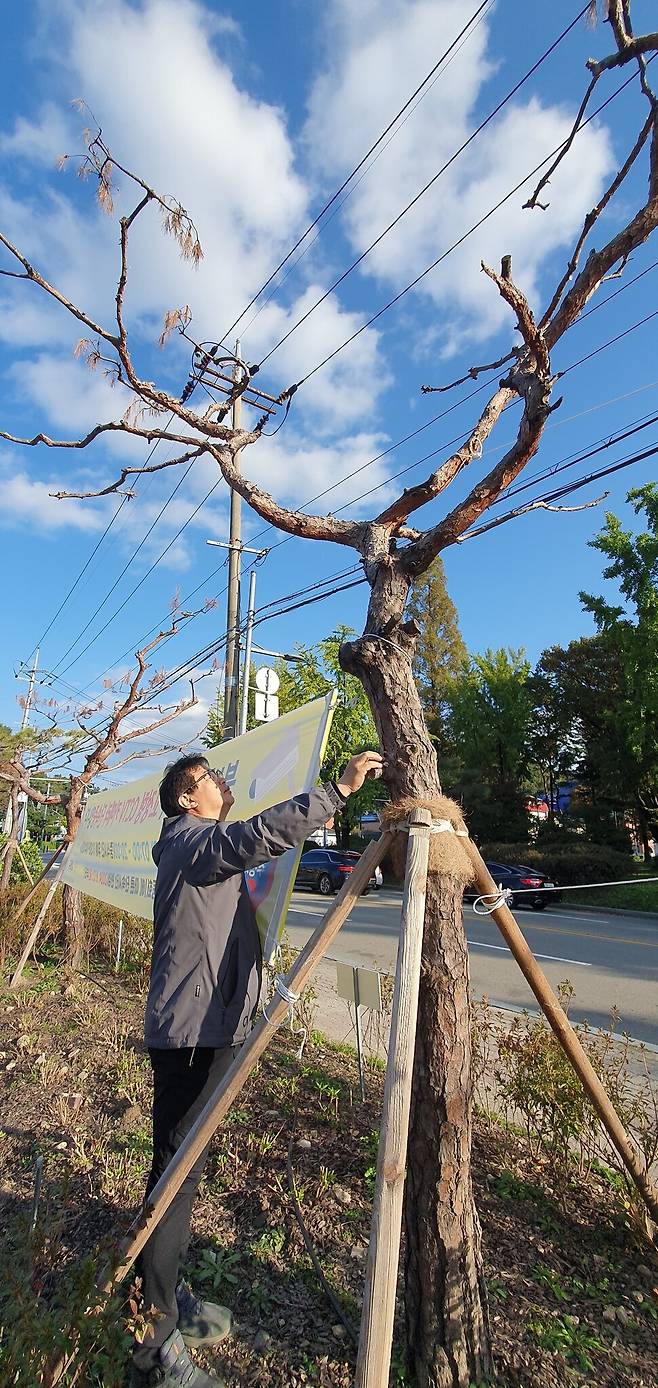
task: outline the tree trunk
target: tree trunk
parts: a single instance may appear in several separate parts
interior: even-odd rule
[[[471,1075],[469,973],[460,888],[452,881],[433,874],[428,878],[421,982],[416,1044],[405,1211],[406,1245],[406,1313],[407,1335],[417,1388],[462,1388],[488,1380],[491,1370],[486,1293],[482,1268],[480,1228],[474,1202],[471,1175],[472,1086]]]
[[[18,791],[16,786],[12,784],[10,791],[10,800],[12,816],[10,830],[5,848],[2,866],[2,875],[0,879],[0,895],[4,896],[9,889],[11,870],[18,840]]]
[[[88,945],[88,934],[85,921],[81,893],[76,889],[68,885],[64,885],[62,895],[62,914],[65,942],[65,962],[73,971],[82,970],[87,959]],[[82,811],[82,785],[78,785],[72,780],[70,796],[65,806],[68,838],[72,841],[76,838]]]
[[[489,1377],[492,1365],[481,1255],[480,1229],[471,1184],[471,1072],[469,975],[460,886],[435,872],[428,877],[405,1202],[406,1254],[406,1313],[409,1363],[418,1388],[466,1388]],[[402,620],[408,582],[396,567],[385,567],[376,576],[364,636],[340,647],[341,666],[359,677],[366,688],[387,766],[386,779],[393,801],[404,796],[434,799],[441,793],[436,758],[429,736],[412,672],[414,633]]]
[[[83,969],[87,955],[87,933],[82,903],[82,898],[80,892],[66,883],[63,888],[62,901],[63,922],[65,935],[65,961],[68,966],[75,971]]]

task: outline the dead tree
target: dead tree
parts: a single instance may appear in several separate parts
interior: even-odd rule
[[[435,750],[428,736],[412,671],[416,627],[404,617],[410,585],[450,545],[462,543],[538,451],[548,416],[558,405],[550,356],[609,275],[622,273],[632,253],[650,239],[658,222],[658,104],[648,80],[648,63],[658,50],[658,34],[632,35],[629,0],[608,0],[607,18],[614,36],[614,52],[600,62],[589,61],[590,82],[572,131],[526,206],[541,216],[540,196],[576,137],[595,87],[611,69],[637,67],[639,95],[647,114],[632,147],[585,223],[547,306],[538,317],[514,281],[509,257],[503,257],[501,273],[482,267],[510,310],[522,342],[492,368],[510,364],[463,445],[424,480],[365,522],[288,510],[242,473],[235,456],[260,433],[233,433],[223,422],[232,399],[197,414],[189,406],[136,374],[124,321],[128,237],[133,222],[150,204],[164,208],[166,229],[178,237],[184,254],[201,255],[189,214],[122,169],[140,190],[133,212],[120,221],[120,267],[116,298],[116,328],[104,328],[71,303],[2,236],[0,240],[23,268],[22,275],[73,313],[93,335],[80,345],[94,366],[102,363],[133,396],[133,408],[121,421],[100,423],[83,439],[55,440],[41,433],[32,438],[1,437],[29,446],[83,449],[102,433],[118,429],[151,441],[161,438],[180,445],[180,457],[148,466],[152,472],[202,453],[214,459],[223,476],[264,521],[298,537],[341,544],[359,553],[371,592],[363,635],[341,646],[341,666],[359,677],[367,692],[388,766],[387,781],[392,799],[436,800],[441,785]],[[461,889],[456,880],[433,872],[428,879],[406,1199],[406,1308],[410,1362],[419,1388],[463,1388],[491,1377],[492,1363],[478,1221],[472,1194],[470,1149],[472,1113],[468,955],[463,927]],[[630,218],[620,209],[618,229],[579,266],[586,243],[630,172],[648,151],[648,190],[640,208]],[[465,498],[424,532],[409,525],[410,517],[466,472],[478,474]],[[516,401],[523,407],[515,439],[492,470],[477,469],[483,448],[505,411]],[[96,175],[102,202],[111,203],[112,160],[100,134],[89,142],[88,169]],[[100,495],[119,490],[136,468],[125,468],[113,483],[83,495]],[[164,331],[189,328],[186,310],[168,313]],[[157,421],[146,426],[138,413],[143,406]],[[538,502],[511,511],[507,519],[533,509]],[[239,394],[250,384],[247,376],[232,387]],[[161,422],[171,413],[176,425]],[[486,368],[472,367],[473,378]]]
[[[103,697],[95,706],[60,709],[58,713],[71,716],[76,730],[55,741],[29,771],[49,775],[62,774],[62,765],[82,759],[82,768],[71,772],[66,789],[55,794],[45,794],[34,785],[23,762],[17,759],[0,764],[0,778],[10,783],[13,804],[20,790],[38,805],[62,805],[66,819],[66,838],[71,843],[76,837],[89,787],[104,772],[117,770],[130,762],[150,755],[150,749],[138,748],[117,760],[112,760],[126,744],[143,739],[193,707],[197,701],[195,685],[191,680],[191,695],[168,706],[154,705],[158,688],[166,683],[166,672],[160,671],[147,680],[148,656],[167,639],[177,634],[178,629],[175,620],[170,629],[161,632],[146,646],[136,652],[137,667],[121,682],[127,685],[127,692],[115,701],[111,709],[106,709]],[[67,884],[63,886],[62,903],[66,963],[75,970],[83,967],[87,942],[81,892]],[[132,722],[136,715],[148,711],[158,715],[137,728]],[[153,752],[181,749],[159,745]]]

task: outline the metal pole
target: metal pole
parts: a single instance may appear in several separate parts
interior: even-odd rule
[[[28,689],[21,723],[20,732],[24,732],[28,725],[30,709],[33,697],[34,687],[39,657],[39,649],[37,647],[29,677]],[[27,820],[28,804],[26,796],[24,805],[17,810],[18,823],[17,836],[18,846],[24,840],[27,833]],[[29,784],[30,771],[26,768],[26,779]],[[19,755],[22,760],[22,751]]]
[[[357,1051],[360,1085],[361,1099],[363,1103],[366,1099],[361,1027],[360,1008],[360,1001],[358,971],[358,967],[353,967],[353,979],[355,1006],[355,1025],[357,1044]]]
[[[253,567],[250,574],[248,602],[248,612],[245,642],[245,650],[243,670],[239,731],[240,736],[247,731],[250,666],[251,660],[252,640],[255,612],[256,570]]]
[[[28,725],[29,712],[33,696],[34,686],[38,664],[39,656],[39,648],[37,648],[29,678],[28,692],[26,698],[20,730],[22,733]]]
[[[123,918],[120,918],[118,925],[118,934],[116,955],[115,964],[115,972],[119,972],[121,955],[123,932],[124,925]]]
[[[240,645],[239,638],[240,601],[241,539],[241,496],[235,489],[231,489],[230,499],[229,576],[227,607],[226,649],[224,699],[224,740],[236,736],[238,720],[238,693]],[[238,396],[232,407],[232,428],[239,431],[241,421],[241,401]],[[236,363],[234,378],[237,382],[240,378],[239,360],[241,343],[237,339],[235,349]],[[239,468],[239,451],[234,454],[235,465]]]

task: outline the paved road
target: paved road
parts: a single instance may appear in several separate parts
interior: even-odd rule
[[[604,910],[570,911],[568,905],[539,913],[523,910],[516,912],[518,922],[553,987],[568,977],[577,991],[569,1014],[577,1021],[586,1018],[593,1026],[608,1027],[613,1007],[621,1014],[620,1026],[634,1037],[658,1046],[658,917],[610,914]],[[395,967],[401,899],[401,893],[385,889],[362,899],[332,945],[331,956],[393,972]],[[508,1007],[536,1007],[534,996],[507,949],[493,920],[476,916],[468,905],[464,912],[470,952],[472,986],[476,997],[486,993],[492,1003]],[[286,932],[293,947],[300,948],[326,909],[326,902],[314,893],[295,893],[292,899]]]

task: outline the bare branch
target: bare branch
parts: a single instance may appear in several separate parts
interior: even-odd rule
[[[540,322],[540,327],[544,327],[550,319],[560,301],[563,291],[575,272],[583,246],[594,225],[620,187],[644,146],[653,128],[653,115],[650,114],[631,152],[594,208],[587,214],[567,267]]]
[[[487,404],[469,438],[453,456],[447,460],[423,482],[404,491],[401,496],[377,516],[377,523],[392,526],[397,533],[401,534],[399,527],[412,512],[436,498],[473,459],[481,456],[484,443],[489,436],[503,411],[516,396],[514,390],[501,387]]]
[[[116,312],[117,324],[119,332],[120,350],[122,358],[128,353],[126,329],[123,318],[123,306],[128,273],[127,260],[128,234],[130,227],[136,218],[152,199],[152,193],[148,190],[129,216],[121,218],[120,225],[121,262],[120,273],[116,296]]]
[[[19,278],[27,278],[39,286],[42,290],[68,310],[72,315],[91,329],[93,333],[101,337],[118,350],[120,345],[119,339],[107,330],[103,328],[62,294],[57,288],[48,282],[30,263],[27,259],[9,240],[4,234],[0,232],[0,243],[25,267],[26,275]]]
[[[609,71],[641,57],[650,51],[658,49],[658,31],[633,38],[626,38],[618,52],[600,60],[589,59],[586,65],[595,80],[605,71]]]
[[[465,383],[469,380],[475,380],[485,372],[498,369],[518,356],[520,349],[514,348],[496,361],[471,368],[465,375],[443,386],[437,386],[421,385],[420,389],[423,394],[436,393],[445,393]]]
[[[587,106],[600,74],[596,74],[592,77],[569,135],[547,171],[543,174],[537,186],[531,196],[523,205],[523,209],[533,209],[538,206],[545,211],[550,204],[539,202],[539,195],[550,180],[562,161],[566,157],[581,126]]]
[[[76,440],[56,440],[42,432],[30,438],[15,436],[5,431],[0,431],[0,437],[8,441],[28,447],[33,447],[40,443],[48,447],[60,449],[85,449],[101,434],[109,432],[117,432],[142,438],[149,443],[159,439],[191,446],[196,441],[190,437],[174,434],[169,431],[151,428],[144,430],[123,421],[112,421],[94,427],[86,436]],[[231,431],[221,431],[226,434]]]
[[[141,466],[123,467],[119,477],[105,487],[97,490],[89,491],[60,491],[48,494],[56,499],[64,499],[73,498],[82,499],[102,497],[114,493],[118,493],[121,486],[128,476],[132,474],[142,474],[158,472],[168,468],[178,466],[200,456],[204,451],[204,444],[171,459],[161,460],[159,463]],[[134,497],[134,491],[128,490],[119,494],[129,497]]]
[[[605,492],[598,497],[588,502],[575,506],[569,506],[553,505],[548,502],[539,499],[525,504],[480,526],[470,530],[458,537],[456,543],[462,543],[470,538],[474,538],[511,520],[524,515],[532,511],[541,510],[557,513],[573,513],[591,509],[601,504],[609,496],[609,492]]]
[[[231,448],[220,449],[208,443],[207,450],[217,461],[225,480],[264,520],[288,533],[309,539],[322,539],[360,549],[363,536],[363,527],[361,523],[344,521],[332,515],[315,516],[285,508],[275,501],[271,495],[246,478],[236,465],[233,452],[236,447],[236,439]]]
[[[507,397],[499,403],[498,416],[515,393],[524,399],[524,410],[515,442],[494,469],[472,489],[469,495],[436,526],[406,548],[401,561],[406,573],[415,575],[424,571],[441,550],[458,539],[516,477],[536,451],[547,419],[552,408],[550,404],[551,376],[550,360],[544,334],[537,325],[526,299],[511,278],[511,259],[504,256],[500,275],[483,263],[482,268],[497,286],[502,296],[515,313],[526,351],[521,361],[502,382],[494,402],[504,391]]]

